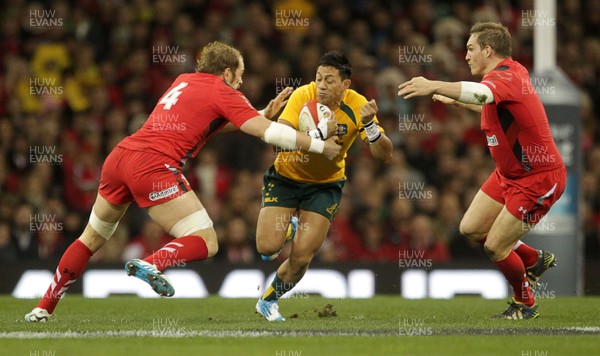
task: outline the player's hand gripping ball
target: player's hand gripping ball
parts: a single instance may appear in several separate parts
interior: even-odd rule
[[[333,118],[333,113],[327,106],[317,102],[317,100],[308,100],[302,107],[300,111],[298,127],[300,131],[305,132],[317,129],[319,130],[323,140],[326,139],[334,134],[334,132],[328,132],[328,121]]]

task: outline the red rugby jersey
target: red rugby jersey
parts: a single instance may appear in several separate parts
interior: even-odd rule
[[[485,75],[481,83],[489,87],[494,96],[494,103],[483,105],[481,120],[481,127],[486,135],[490,152],[500,173],[508,178],[517,178],[563,166],[563,161],[552,137],[547,117],[542,103],[531,82],[527,69],[510,57],[499,63],[497,67]]]
[[[221,128],[229,122],[239,127],[248,120],[259,115],[243,94],[227,85],[222,79],[215,75],[204,73],[189,73],[178,76],[171,86],[161,98],[145,123],[138,131],[122,140],[118,145],[131,150],[160,153],[170,157],[183,165],[187,159],[195,157],[202,146]]]

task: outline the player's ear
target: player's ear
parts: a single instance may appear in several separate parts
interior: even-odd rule
[[[229,83],[233,78],[233,73],[231,69],[232,68],[226,67],[222,74],[223,78],[223,80],[227,83]]]
[[[346,79],[342,81],[342,83],[343,89],[349,89],[350,87],[351,81],[350,79]]]
[[[487,57],[489,57],[493,54],[493,50],[488,44],[485,48],[485,53]]]

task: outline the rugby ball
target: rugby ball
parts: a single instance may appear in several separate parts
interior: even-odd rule
[[[306,102],[301,108],[299,116],[298,127],[300,131],[305,132],[316,128],[319,122],[323,120],[327,120],[332,117],[332,113],[330,109],[326,106],[313,99]]]

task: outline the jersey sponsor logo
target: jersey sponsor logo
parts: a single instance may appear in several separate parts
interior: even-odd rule
[[[265,203],[274,203],[278,202],[278,197],[266,197],[264,200]]]
[[[490,146],[498,146],[498,141],[495,135],[491,135],[493,136],[486,136],[487,142],[489,147]]]
[[[149,199],[150,201],[154,201],[168,197],[179,192],[179,189],[177,185],[173,185],[175,186],[170,187],[158,192],[151,192],[149,195]]]

